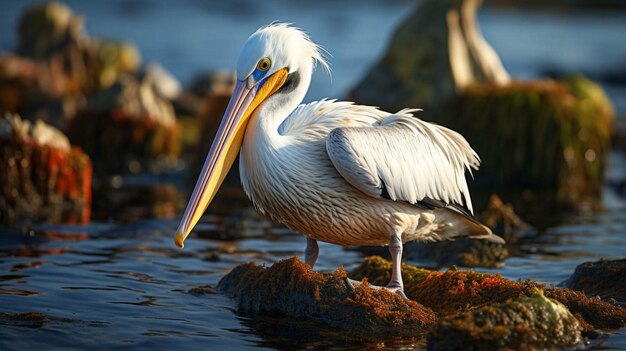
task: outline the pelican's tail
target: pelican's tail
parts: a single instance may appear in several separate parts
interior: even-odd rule
[[[457,230],[453,231],[448,235],[442,237],[442,239],[455,240],[463,238],[482,239],[495,243],[501,244],[505,244],[505,240],[492,232],[490,228],[480,223],[475,219],[453,210],[447,209],[440,209],[437,211],[446,211],[446,217],[453,223]]]

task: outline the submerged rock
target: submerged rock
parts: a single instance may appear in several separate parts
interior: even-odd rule
[[[457,315],[443,318],[434,327],[428,338],[428,350],[485,350],[538,349],[572,347],[580,345],[582,341],[579,323],[565,306],[544,296],[540,290],[535,289],[530,296],[525,297],[499,304],[490,305]]]
[[[438,114],[444,107],[455,99],[458,91],[474,83],[487,83],[504,84],[509,81],[509,75],[503,67],[498,56],[481,34],[476,19],[476,11],[483,1],[479,0],[428,0],[422,2],[399,28],[394,35],[384,56],[370,71],[351,93],[354,100],[362,103],[379,106],[390,111],[396,111],[406,107],[417,107],[425,109],[429,115]]]
[[[40,121],[34,124],[22,120],[18,115],[6,115],[0,119],[0,197],[0,224],[15,225],[20,222],[75,223],[84,223],[90,220],[92,166],[89,157],[78,148],[71,148],[67,139],[60,131]]]
[[[430,309],[385,290],[370,289],[366,284],[359,285],[353,290],[346,285],[345,280],[347,272],[341,269],[330,275],[317,273],[296,258],[292,258],[275,264],[268,269],[251,263],[238,266],[220,281],[217,290],[235,298],[241,311],[252,315],[265,314],[278,314],[296,318],[302,318],[315,321],[328,326],[352,332],[373,335],[381,335],[392,333],[396,335],[417,337],[436,321],[436,316]]]
[[[563,284],[566,287],[578,291],[582,291],[588,296],[598,296],[604,299],[614,299],[618,301],[622,304],[626,304],[626,258],[619,260],[602,260],[594,262],[585,262],[578,266],[575,271]]]

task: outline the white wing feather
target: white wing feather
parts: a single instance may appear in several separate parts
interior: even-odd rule
[[[477,169],[480,161],[478,156],[465,139],[459,133],[438,125],[429,123],[412,116],[413,110],[406,109],[389,116],[374,126],[343,127],[333,129],[327,138],[326,145],[329,157],[338,172],[352,185],[363,192],[374,197],[381,197],[386,191],[392,200],[401,200],[414,204],[428,198],[446,203],[463,205],[473,213],[471,200],[465,176],[465,170]]]

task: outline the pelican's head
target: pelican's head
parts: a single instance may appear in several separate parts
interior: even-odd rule
[[[291,91],[298,83],[301,72],[310,75],[314,66],[318,62],[328,69],[328,66],[322,55],[322,50],[310,40],[307,34],[298,29],[282,23],[274,23],[259,29],[248,38],[241,51],[237,63],[237,81],[228,106],[203,167],[174,239],[177,246],[183,247],[183,243],[212,200],[232,165],[241,147],[248,122],[261,105],[284,87]]]

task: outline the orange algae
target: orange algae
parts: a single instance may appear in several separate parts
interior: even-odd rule
[[[269,314],[278,314],[296,318],[304,318],[316,321],[331,327],[354,332],[381,335],[387,333],[416,337],[425,332],[427,328],[437,320],[432,310],[413,301],[406,300],[397,295],[385,290],[370,289],[367,282],[352,289],[348,287],[345,281],[347,272],[341,268],[331,275],[317,273],[296,258],[292,258],[277,263],[267,269],[251,263],[238,266],[221,280],[217,290],[235,298],[241,311],[252,315]]]

